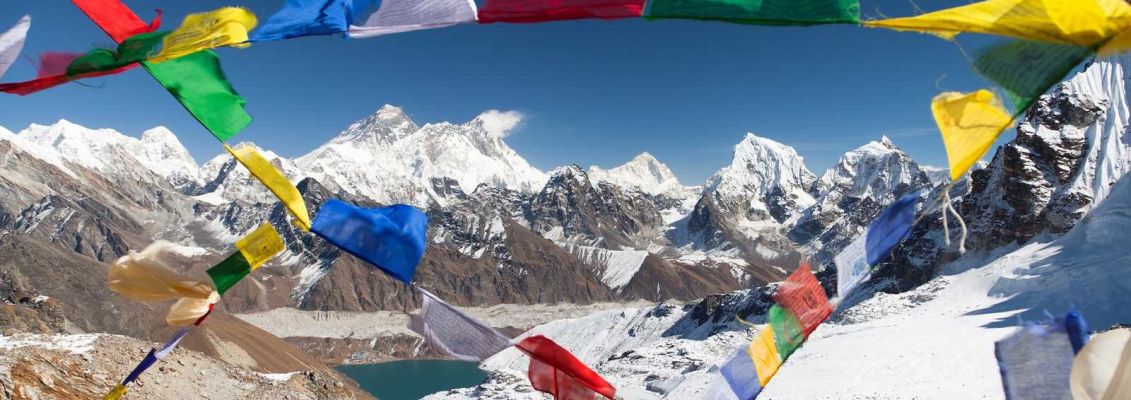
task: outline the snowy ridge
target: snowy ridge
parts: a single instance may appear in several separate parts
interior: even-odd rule
[[[618,251],[589,246],[576,245],[567,243],[558,243],[565,249],[576,256],[585,264],[596,266],[601,273],[600,281],[611,288],[618,291],[625,288],[640,269],[649,252],[645,251],[630,250]]]
[[[465,193],[472,193],[481,183],[524,192],[534,192],[541,188],[547,178],[544,173],[533,167],[498,137],[489,133],[478,119],[459,125],[443,122],[418,127],[401,109],[387,105],[372,116],[352,125],[331,141],[308,154],[296,159],[296,165],[324,184],[386,203],[403,202],[426,207],[434,195],[428,192],[433,178],[452,178]]]
[[[725,207],[737,205],[745,198],[750,204],[746,210],[732,210],[746,216],[748,220],[756,216],[766,219],[772,216],[780,221],[786,220],[816,202],[808,190],[817,178],[805,167],[803,158],[791,147],[772,140],[747,133],[743,140],[734,147],[732,162],[708,179],[705,190],[710,193]],[[775,199],[780,199],[787,203],[782,211],[770,209],[775,205],[766,203]]]
[[[672,171],[648,152],[644,152],[638,155],[628,162],[620,166],[606,170],[596,166],[591,166],[588,172],[590,179],[595,182],[602,181],[609,182],[627,188],[634,188],[649,194],[656,195],[671,192],[681,193],[685,191],[686,187],[682,186]]]

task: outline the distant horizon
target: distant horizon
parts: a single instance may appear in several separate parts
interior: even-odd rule
[[[18,134],[34,125],[49,127],[64,121],[91,130],[112,130],[125,136],[140,139],[145,132],[155,129],[163,128],[170,131],[184,147],[184,141],[180,133],[175,130],[163,125],[157,125],[135,133],[125,132],[113,127],[95,126],[89,126],[64,118],[51,123],[32,123],[27,126],[16,129],[0,124],[0,128],[6,129],[14,134]],[[672,168],[663,158],[646,149],[641,150],[634,153],[620,163],[613,165],[584,164],[575,162],[549,166],[534,165],[519,149],[514,149],[520,157],[524,158],[535,168],[547,174],[558,168],[565,167],[569,165],[577,165],[587,172],[590,168],[595,167],[607,170],[621,166],[646,153],[650,155],[661,163]],[[325,142],[295,154],[282,154],[254,141],[248,140],[233,140],[231,144],[251,143],[266,151],[271,151],[282,157],[293,160],[308,154],[337,137],[344,132],[345,126],[341,131],[327,138]],[[812,166],[802,151],[795,148],[787,143],[783,143],[798,152],[809,171],[818,177],[828,170],[835,167],[835,164],[825,168],[816,169]],[[228,155],[221,148],[213,154],[205,157],[200,157],[189,150],[193,161],[200,167],[217,157]],[[679,172],[673,169],[673,173],[683,186],[699,186],[705,184],[714,172],[700,180],[693,181],[685,179]],[[411,121],[421,126],[438,123],[465,124],[480,116],[475,117],[466,121],[417,121],[408,111],[401,108]],[[734,145],[741,143],[747,133],[781,143],[778,139],[751,132],[743,132]],[[733,156],[733,146],[727,153],[727,159],[715,172],[730,163]],[[929,168],[945,168],[947,167],[923,163],[911,156],[919,166]],[[870,143],[881,140],[884,135],[875,139],[867,141],[846,151],[853,151]],[[902,149],[894,139],[888,137],[896,147]],[[387,104],[377,109],[390,106],[400,108],[399,106]],[[499,139],[510,146],[505,137]],[[358,119],[359,122],[373,113]]]
[[[946,165],[945,152],[929,110],[930,99],[944,90],[971,91],[989,86],[972,68],[955,44],[932,36],[852,26],[770,27],[699,21],[625,19],[610,21],[590,20],[535,24],[474,24],[355,40],[334,37],[314,37],[255,44],[246,49],[219,49],[223,68],[236,90],[245,97],[254,122],[231,142],[249,141],[288,158],[300,156],[385,104],[397,104],[416,121],[466,121],[492,109],[499,128],[508,130],[507,143],[542,171],[570,163],[611,169],[646,151],[667,164],[683,182],[702,182],[729,161],[732,148],[748,132],[795,147],[813,171],[824,171],[846,152],[886,135],[923,165]],[[0,95],[0,125],[18,130],[31,124],[66,119],[87,127],[108,127],[132,136],[159,124],[175,132],[195,159],[206,159],[222,151],[218,143],[144,71],[136,71],[69,84],[28,96]],[[33,59],[46,51],[82,51],[111,45],[110,39],[69,2],[1,2],[0,31],[28,13],[33,20],[22,58]],[[151,18],[156,7],[164,12],[165,28],[173,28],[189,13],[236,5],[246,7],[263,20],[278,10],[283,0],[166,2],[147,0],[124,0],[145,18]],[[874,0],[862,10],[865,17],[912,15],[917,10],[905,0]],[[36,74],[33,63],[22,59],[2,79],[7,82],[31,79]],[[944,0],[930,6],[934,9],[966,3],[960,0]],[[971,35],[961,39],[964,45],[980,40]]]

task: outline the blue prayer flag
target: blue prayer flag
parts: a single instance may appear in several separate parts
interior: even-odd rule
[[[742,346],[732,355],[720,369],[720,372],[729,385],[736,396],[741,400],[750,400],[755,398],[761,390],[760,382],[756,368],[750,356],[747,351],[746,346]]]
[[[406,205],[397,205],[375,208],[361,208],[336,199],[329,199],[322,206],[311,225],[311,231],[345,251],[374,265],[392,277],[405,283],[410,283],[417,265],[425,252],[426,240],[427,216],[414,207]]]
[[[913,192],[902,197],[886,208],[868,228],[865,246],[869,265],[875,265],[882,261],[899,242],[909,233],[915,218],[916,206],[920,199],[919,192]]]
[[[157,357],[155,355],[155,350],[151,349],[145,357],[125,379],[122,384],[127,385],[137,379],[140,375],[157,361]]]
[[[1089,338],[1087,324],[1082,315],[1076,309],[1068,312],[1065,319],[1065,325],[1074,353],[1079,353],[1081,349],[1085,346]]]
[[[351,23],[356,23],[364,18],[363,11],[380,2],[376,0],[286,0],[284,7],[267,19],[250,37],[250,41],[257,42],[276,40],[316,35],[328,35],[347,32]]]

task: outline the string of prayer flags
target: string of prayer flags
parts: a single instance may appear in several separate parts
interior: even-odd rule
[[[931,105],[933,116],[942,136],[945,146],[952,180],[957,181],[987,152],[1000,134],[1012,124],[1013,118],[1003,108],[992,92],[983,89],[972,93],[945,92],[935,97]]]
[[[410,316],[410,329],[421,335],[429,346],[464,361],[480,362],[510,346],[510,339],[495,329],[476,319],[460,311],[424,289],[418,288],[423,300],[420,314]]]
[[[363,24],[350,26],[348,33],[351,38],[364,38],[396,33],[418,30],[440,28],[465,23],[475,22],[477,14],[476,3],[472,0],[381,0],[379,9],[368,17]]]
[[[645,0],[487,0],[485,6],[478,11],[478,22],[483,23],[508,22],[513,23],[528,23],[582,19],[602,19],[637,18],[643,15]]]
[[[375,0],[286,0],[284,7],[268,18],[259,29],[252,33],[250,40],[254,42],[260,42],[318,35],[329,35],[348,32],[350,23],[358,22],[361,13],[366,9],[379,2]]]
[[[257,22],[256,16],[248,10],[238,7],[225,7],[209,12],[190,14],[184,18],[182,25],[164,37],[161,51],[149,59],[153,62],[159,62],[174,58],[180,57],[203,50],[225,46],[248,47],[248,32],[256,26]]]
[[[1070,399],[1069,380],[1074,354],[1071,342],[1063,320],[1057,320],[1044,324],[1028,324],[1015,333],[995,343],[995,355],[998,361],[1003,387],[1007,400],[1036,399]]]
[[[608,399],[614,399],[616,390],[612,385],[566,350],[545,336],[538,335],[525,338],[514,346],[530,357],[528,376],[535,390],[551,394],[556,400],[593,399],[598,394]]]
[[[979,33],[1008,36],[1020,39],[1081,46],[1092,49],[1131,27],[1131,6],[1121,0],[986,0],[971,4],[942,10],[913,17],[887,19],[861,22],[863,26],[929,33],[951,40],[960,33]]]
[[[1131,398],[1131,329],[1119,328],[1095,335],[1077,355],[1072,364],[1069,381],[1072,398],[1080,400],[1111,400]]]
[[[407,205],[398,205],[374,208],[361,208],[336,199],[328,199],[321,207],[309,230],[343,250],[375,266],[393,278],[405,283],[411,283],[417,265],[425,252],[426,240],[427,216],[417,208]]]
[[[239,250],[215,266],[206,271],[216,286],[217,293],[223,294],[238,282],[284,249],[284,243],[275,228],[269,223],[263,223],[250,233],[237,241],[235,247]]]
[[[916,208],[921,199],[919,192],[914,192],[903,196],[884,209],[878,217],[852,242],[833,258],[837,269],[837,295],[843,299],[857,286],[868,279],[871,273],[871,267],[877,265],[890,255],[891,250],[909,234],[914,222]]]
[[[141,62],[148,72],[164,87],[207,129],[220,141],[226,141],[250,124],[252,119],[243,108],[247,101],[234,90],[221,69],[218,56],[209,49],[159,63]]]
[[[311,221],[305,203],[299,191],[282,172],[263,156],[252,145],[244,146],[234,149],[225,144],[225,149],[257,179],[282,202],[295,219],[295,224],[305,231],[310,231]]]
[[[811,272],[808,263],[802,262],[798,269],[793,272],[779,287],[773,298],[778,305],[792,313],[798,320],[806,338],[832,313],[832,307],[821,284]]]
[[[26,40],[27,33],[30,28],[31,20],[30,16],[25,15],[18,20],[16,24],[2,34],[0,34],[0,77],[2,77],[18,58],[19,54],[21,53]]]
[[[76,6],[117,43],[121,43],[130,37],[138,34],[155,31],[160,26],[161,18],[160,10],[151,24],[147,24],[123,3],[119,0],[71,0]]]
[[[0,83],[0,92],[19,95],[27,95],[51,88],[75,80],[117,74],[136,67],[136,63],[112,70],[92,72],[74,75],[67,75],[67,66],[82,56],[81,54],[72,53],[48,52],[40,56],[40,65],[35,79],[21,82]]]
[[[1074,68],[1093,53],[1087,48],[1076,45],[1055,44],[1021,40],[1015,40],[990,47],[976,55],[974,65],[979,74],[1001,86],[1014,107],[1014,115],[1021,115],[1041,95],[1061,80]]]
[[[687,19],[724,21],[735,23],[779,26],[806,26],[824,24],[859,24],[860,5],[858,0],[650,0],[644,13],[647,19]]]

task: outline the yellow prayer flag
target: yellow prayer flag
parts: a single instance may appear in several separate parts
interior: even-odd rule
[[[992,92],[984,89],[968,94],[953,92],[942,93],[934,98],[931,105],[933,115],[940,131],[945,145],[952,180],[957,180],[985,154],[1000,134],[1012,124],[1012,118],[996,99]]]
[[[128,390],[128,388],[122,384],[119,384],[103,397],[103,400],[119,400]]]
[[[886,28],[903,31],[914,31],[934,34],[950,40],[960,33],[981,33],[1008,36],[1030,40],[1064,44],[1071,44],[1093,48],[1131,27],[1131,6],[1121,0],[986,0],[972,4],[951,8],[912,17],[865,21],[861,22],[864,26]]]
[[[1098,51],[1098,56],[1103,57],[1125,52],[1131,50],[1131,29],[1127,29],[1122,32],[1111,39],[1103,46]]]
[[[752,360],[758,375],[760,386],[765,387],[781,365],[782,361],[775,345],[773,330],[770,325],[766,325],[752,341],[748,347],[747,351]]]
[[[250,266],[251,270],[255,270],[268,260],[283,250],[285,245],[282,239],[273,226],[269,223],[264,223],[256,229],[236,242],[235,246],[242,254]]]
[[[245,146],[235,150],[225,144],[225,149],[237,160],[247,168],[252,175],[260,181],[277,197],[296,219],[296,224],[305,231],[309,231],[311,222],[303,199],[297,188],[289,181],[283,173],[251,146]]]
[[[161,51],[148,60],[154,62],[159,62],[187,55],[208,49],[225,46],[248,47],[248,32],[257,25],[257,19],[255,15],[246,9],[237,7],[225,7],[213,11],[187,15],[179,27],[164,37]]]

